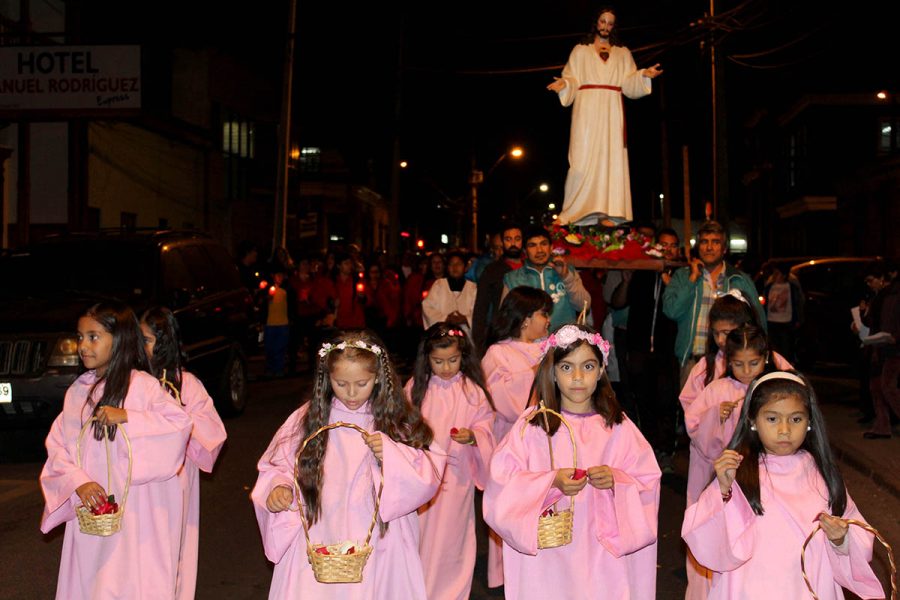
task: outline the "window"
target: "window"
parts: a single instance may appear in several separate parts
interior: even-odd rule
[[[136,229],[136,225],[137,217],[136,213],[125,212],[123,211],[120,218],[120,225],[121,229],[127,232],[134,232]]]
[[[898,122],[885,118],[881,118],[878,124],[878,153],[888,153],[898,150],[898,138],[897,134],[898,128]]]
[[[300,171],[303,173],[320,173],[321,169],[321,149],[317,147],[304,147],[300,149],[299,163]]]
[[[223,152],[227,155],[243,158],[253,159],[255,154],[255,126],[250,122],[239,120],[228,120],[223,123]]]

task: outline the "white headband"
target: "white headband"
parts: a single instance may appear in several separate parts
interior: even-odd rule
[[[740,290],[736,288],[732,288],[726,292],[721,292],[717,297],[731,296],[741,301],[746,305],[750,306],[748,299],[742,294]]]
[[[786,371],[774,371],[761,377],[754,382],[754,387],[766,381],[776,379],[782,379],[795,382],[805,387],[807,384],[798,376]]]

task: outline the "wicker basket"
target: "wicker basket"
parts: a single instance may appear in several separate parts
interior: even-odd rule
[[[857,526],[873,534],[878,541],[887,549],[891,572],[890,576],[892,593],[891,594],[891,600],[897,600],[898,596],[897,581],[897,572],[892,547],[877,530],[866,523],[853,519],[848,519],[847,522],[851,525]],[[822,528],[819,524],[810,534],[809,534],[804,543],[801,550],[801,568],[804,580],[812,596],[816,600],[820,600],[815,592],[805,570],[805,551],[807,546],[817,532]]]
[[[538,549],[548,549],[571,544],[574,519],[574,512],[575,496],[572,495],[570,508],[545,516],[539,516],[538,521]],[[571,426],[561,414],[548,408],[541,402],[540,407],[528,416],[521,432],[524,435],[526,425],[539,414],[544,414],[545,425],[549,431],[549,426],[546,420],[546,413],[556,415],[567,430],[573,447],[573,464],[577,469],[577,452],[574,435]],[[548,436],[548,445],[550,453],[551,470],[555,468],[552,444],[552,439]],[[552,507],[556,508],[556,502]]]
[[[358,583],[362,581],[363,570],[372,551],[372,547],[369,544],[377,519],[383,485],[383,473],[376,496],[374,513],[363,544],[355,543],[353,554],[338,554],[341,543],[330,544],[312,543],[309,536],[309,527],[303,506],[301,504],[299,512],[307,544],[307,554],[315,579],[320,583]],[[369,432],[354,424],[343,422],[337,422],[322,427],[305,439],[297,455],[294,477],[295,493],[299,504],[301,496],[299,492],[298,478],[299,472],[299,459],[309,442],[323,432],[332,429],[342,427],[352,428],[364,434]],[[330,554],[322,554],[316,550],[326,548]]]
[[[75,510],[80,530],[84,534],[107,537],[120,531],[131,481],[133,460],[131,443],[123,426],[119,425],[117,429],[125,440],[128,452],[128,466],[127,477],[118,510],[114,513],[96,515],[83,505],[78,506]],[[112,482],[111,467],[110,444],[107,427],[103,427],[104,441],[107,458],[107,485],[106,492],[109,493]],[[77,439],[76,446],[76,461],[78,468],[82,466],[81,450],[83,438],[91,423],[97,419],[92,417],[83,426]]]

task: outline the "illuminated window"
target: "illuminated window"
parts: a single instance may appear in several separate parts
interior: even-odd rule
[[[302,173],[319,173],[321,170],[321,149],[318,147],[303,147],[300,149],[299,164],[299,168]]]
[[[230,120],[223,123],[223,152],[227,155],[250,159],[254,158],[255,152],[255,128],[253,124],[245,121],[234,120]]]
[[[897,136],[895,124],[891,120],[883,119],[879,121],[879,134],[878,151],[882,153],[890,152],[897,149]]]

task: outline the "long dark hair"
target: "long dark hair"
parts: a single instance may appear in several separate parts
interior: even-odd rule
[[[86,404],[91,410],[91,416],[96,416],[97,410],[103,406],[111,406],[121,408],[128,392],[133,369],[149,372],[149,366],[143,343],[143,336],[135,313],[128,305],[119,301],[111,300],[96,304],[87,309],[81,316],[93,319],[113,337],[110,360],[102,376],[98,377],[91,387],[87,396]],[[93,435],[96,440],[103,440],[103,427],[95,421],[92,425]],[[94,400],[94,391],[103,382],[103,391],[98,400]],[[110,439],[115,439],[116,426],[107,426]]]
[[[180,339],[179,327],[174,314],[169,308],[156,306],[146,310],[141,316],[140,323],[146,325],[151,331],[156,339],[153,350],[152,356],[148,356],[151,373],[158,378],[162,378],[165,374],[165,379],[173,387],[165,386],[166,391],[180,400],[182,384],[182,372],[187,361]]]
[[[345,349],[334,348],[317,357],[316,370],[313,393],[307,412],[298,424],[297,436],[301,439],[329,423],[332,398],[334,394],[329,376],[335,363],[340,360],[348,360],[365,365],[376,377],[369,403],[374,420],[374,430],[384,433],[392,440],[417,448],[428,448],[433,438],[433,432],[422,417],[419,409],[408,402],[402,389],[385,346],[378,336],[369,330],[339,332],[330,343],[334,346],[344,343],[349,344]],[[321,513],[320,492],[323,480],[323,465],[330,432],[324,432],[308,444],[299,461],[298,485],[307,507],[307,520],[311,524],[316,522]],[[352,346],[359,341],[370,347],[378,346],[380,353]]]
[[[601,6],[594,14],[589,31],[582,39],[581,44],[586,45],[592,45],[598,33],[597,23],[602,13],[611,13],[616,17],[617,21],[610,32],[609,41],[611,46],[622,46],[618,33],[618,13],[614,7],[610,6]]]
[[[766,453],[758,434],[751,426],[762,407],[772,400],[786,396],[796,396],[802,400],[809,416],[809,430],[800,448],[812,456],[828,490],[828,501],[831,513],[842,516],[846,509],[847,499],[845,484],[840,471],[835,462],[828,439],[825,421],[818,404],[815,392],[807,379],[795,371],[787,371],[803,380],[803,384],[787,378],[776,378],[757,383],[759,378],[750,384],[743,406],[739,423],[728,447],[745,457],[737,471],[735,479],[756,514],[760,515],[764,513],[760,495],[759,470],[759,459],[766,460]]]
[[[719,350],[713,330],[713,323],[724,321],[731,323],[737,328],[747,324],[760,326],[755,312],[748,303],[728,294],[716,299],[710,308],[708,320],[709,331],[704,359],[706,363],[706,370],[704,385],[708,385],[715,377],[715,360]]]
[[[460,351],[460,372],[464,379],[464,386],[470,381],[481,389],[492,409],[495,408],[491,395],[486,385],[483,370],[475,348],[462,329],[444,322],[438,322],[426,330],[419,344],[414,368],[413,381],[410,397],[411,403],[420,409],[425,396],[432,373],[429,356],[433,350],[447,348],[454,346]]]
[[[537,311],[544,311],[549,315],[553,309],[553,299],[543,290],[527,286],[520,286],[510,290],[501,303],[498,311],[490,323],[485,342],[485,348],[505,339],[518,338],[521,333],[523,321]]]
[[[764,369],[757,377],[769,372],[776,370],[772,359],[767,337],[762,328],[751,325],[744,325],[730,332],[727,337],[724,349],[725,362],[726,366],[724,376],[735,379],[731,365],[731,360],[738,351],[749,350],[757,352],[765,361]]]
[[[561,413],[561,395],[554,375],[555,365],[580,347],[585,346],[591,350],[604,368],[591,397],[591,406],[597,414],[603,417],[608,427],[621,423],[624,418],[624,413],[616,397],[606,372],[603,355],[600,348],[583,339],[579,339],[567,346],[557,346],[548,351],[540,363],[533,382],[530,398],[537,396],[538,400],[543,402],[546,407]],[[552,436],[560,426],[559,418],[551,414],[547,414],[548,434]],[[565,327],[575,327],[588,334],[595,334],[595,330],[583,325],[569,325]],[[544,428],[544,418],[532,419],[531,424]]]

